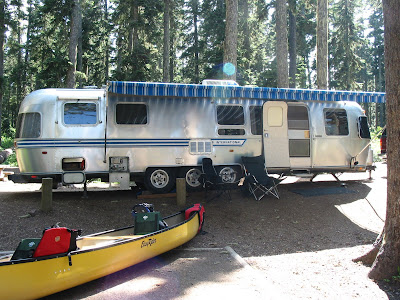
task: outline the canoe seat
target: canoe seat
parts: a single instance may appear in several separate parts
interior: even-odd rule
[[[43,235],[38,245],[33,254],[33,257],[38,257],[42,256],[58,254],[65,253],[72,251],[77,250],[76,239],[81,232],[80,230],[70,229],[63,227],[55,227],[55,228],[44,229]]]
[[[12,257],[11,256],[11,260],[15,260],[31,258],[41,239],[39,238],[27,238],[22,240],[19,244]]]
[[[160,222],[162,219],[160,213],[161,212],[140,212],[142,213],[137,213],[135,214],[134,225],[134,234],[137,235],[141,235],[151,233],[159,230],[160,228]]]

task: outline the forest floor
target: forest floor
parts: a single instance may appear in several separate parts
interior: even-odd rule
[[[49,299],[132,299],[199,299],[205,296],[214,300],[218,295],[235,299],[254,296],[263,299],[400,299],[400,287],[394,282],[375,282],[366,277],[370,267],[351,261],[367,251],[383,227],[386,207],[386,164],[379,163],[370,180],[367,174],[343,174],[339,183],[330,175],[318,175],[313,182],[289,176],[279,187],[280,199],[265,196],[260,202],[242,195],[239,190],[231,191],[230,197],[226,194],[219,195],[214,192],[188,194],[187,205],[200,202],[205,206],[206,212],[204,231],[188,243],[157,258],[109,276],[49,297]],[[15,249],[22,238],[31,237],[40,237],[43,229],[59,222],[61,226],[80,229],[86,234],[125,226],[132,223],[131,209],[136,203],[151,202],[164,216],[180,210],[174,198],[162,196],[146,198],[133,191],[106,190],[96,183],[89,184],[88,198],[83,198],[81,186],[63,187],[53,191],[53,211],[46,213],[39,211],[41,195],[39,184],[15,184],[11,182],[0,182],[0,252]]]

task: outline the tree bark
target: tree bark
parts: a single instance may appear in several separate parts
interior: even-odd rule
[[[288,67],[288,45],[287,22],[287,6],[286,8],[287,0],[276,0],[276,50],[277,72],[277,84],[279,88],[286,88],[289,86]]]
[[[82,72],[83,72],[83,47],[82,34],[79,34],[77,50],[77,65],[76,70]],[[78,88],[82,88],[83,86],[83,79],[85,79],[81,76],[79,77]],[[87,75],[88,77],[88,74]]]
[[[0,146],[1,144],[2,128],[1,123],[2,125],[2,104],[3,100],[4,84],[4,49],[5,27],[5,0],[0,0]]]
[[[22,92],[22,87],[23,70],[21,70],[22,72],[20,72],[16,78],[15,82],[16,84],[16,94],[17,102],[19,105],[22,98],[21,96]],[[18,44],[22,45],[21,27],[20,29],[19,25],[16,31]],[[17,59],[17,64],[21,66],[23,65],[22,60],[22,48],[18,50]],[[18,8],[19,12],[18,11],[18,15],[20,15],[20,8]],[[23,19],[18,19],[21,20]]]
[[[119,80],[123,80],[122,71],[123,53],[122,48],[123,50],[123,35],[121,31],[121,29],[119,29],[117,33],[117,42],[116,40],[117,49],[116,68],[116,72],[117,76],[116,79]]]
[[[139,43],[138,25],[139,19],[139,9],[138,4],[136,0],[131,1],[131,5],[130,9],[131,17],[129,24],[130,28],[129,29],[128,44],[128,48],[127,50],[129,54],[134,54],[132,53],[136,50]]]
[[[297,49],[297,43],[296,20],[296,0],[289,0],[289,62],[289,87],[292,88],[296,88],[296,83],[297,63],[297,53],[296,55]]]
[[[134,0],[133,3],[133,16],[132,14],[133,20],[133,49],[135,50],[138,48],[139,44],[139,29],[138,31],[139,24],[138,26],[139,20],[139,8],[138,4],[136,0]]]
[[[108,34],[106,42],[105,59],[105,66],[104,70],[105,74],[105,81],[108,82],[109,78],[109,55],[110,41],[110,37]],[[108,4],[108,0],[105,0],[104,3],[104,16],[107,28],[107,32],[109,35],[109,21]]]
[[[200,79],[199,66],[199,45],[198,24],[198,17],[199,11],[198,4],[199,6],[198,0],[194,0],[193,2],[192,0],[193,21],[194,31],[194,52],[195,60],[194,64],[195,72],[195,83],[199,83]]]
[[[237,47],[238,25],[238,0],[226,0],[226,18],[225,31],[224,54],[224,64],[223,68],[224,78],[234,80],[236,80],[237,70]]]
[[[317,87],[320,89],[328,89],[328,0],[318,0],[317,17]]]
[[[400,147],[400,118],[398,118],[400,111],[400,42],[399,38],[400,34],[400,2],[397,0],[383,0],[385,51],[386,96],[387,104],[387,147],[388,151],[387,158],[388,171],[386,220],[385,221],[382,243],[369,273],[369,277],[376,280],[388,279],[397,274],[400,263],[400,158],[400,153],[398,150]],[[363,262],[367,262],[364,258]]]
[[[30,45],[32,21],[33,6],[32,1],[27,1],[28,7],[27,9],[28,13],[26,37],[25,45],[24,66],[23,78],[22,79],[24,83],[24,88],[23,92],[24,94],[29,90],[31,90],[27,87],[32,86],[32,85],[27,77],[28,68],[29,56],[30,55],[29,50],[30,50],[28,45]]]
[[[163,24],[164,28],[163,47],[163,82],[169,82],[169,68],[170,40],[170,0],[164,0],[164,9]]]
[[[372,246],[372,248],[365,254],[355,259],[352,260],[355,262],[361,262],[367,265],[371,266],[374,262],[378,253],[380,248],[382,245],[384,234],[384,228],[382,231],[376,239],[376,240]]]
[[[243,67],[248,70],[250,70],[251,52],[250,29],[249,31],[249,5],[248,0],[242,0],[243,12],[243,33],[244,35],[243,40],[243,49],[244,53],[243,55],[245,59]]]
[[[67,78],[66,83],[68,88],[75,88],[76,83],[75,72],[76,74],[77,54],[78,43],[82,30],[82,14],[81,9],[80,0],[75,0],[72,8],[71,19],[70,33],[69,50],[69,63],[70,63],[67,74]]]
[[[170,59],[169,66],[169,80],[170,82],[174,82],[174,76],[175,58],[176,56],[175,52],[176,46],[174,41],[175,41],[176,32],[175,15],[174,16],[175,6],[174,2],[173,0],[170,4],[170,54],[169,61]]]

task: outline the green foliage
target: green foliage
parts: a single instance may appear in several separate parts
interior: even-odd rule
[[[382,156],[379,154],[381,153],[380,146],[380,137],[382,136],[383,128],[379,126],[375,127],[377,128],[370,128],[371,138],[371,148],[373,151],[373,160],[374,162],[378,162],[382,161]]]
[[[377,126],[376,128],[372,128],[370,129],[371,137],[372,140],[380,139],[380,138],[382,135],[383,131],[383,127]]]
[[[115,68],[112,75],[113,79],[119,80],[138,81],[160,81],[162,77],[162,67],[160,63],[162,60],[162,12],[163,8],[161,1],[149,0],[150,1],[125,2],[123,1],[116,3],[116,8],[113,13],[112,17],[116,30],[114,33],[117,37],[116,43],[117,45],[117,53],[113,61]]]
[[[343,90],[362,90],[362,85],[356,76],[363,66],[364,62],[361,58],[359,52],[364,42],[365,42],[361,36],[361,24],[356,22],[355,17],[355,13],[360,7],[360,1],[335,0],[331,8],[332,14],[332,21],[334,28],[329,45],[330,58],[329,65],[330,65],[331,79],[330,86],[336,89]]]
[[[222,71],[223,65],[223,45],[225,30],[224,19],[225,21],[225,8],[224,1],[218,0],[206,0],[202,2],[201,11],[201,16],[204,20],[201,27],[200,34],[201,38],[200,42],[201,56],[201,60],[200,64],[203,68],[205,78],[209,78],[222,79],[223,77]]]
[[[2,150],[12,148],[14,147],[14,139],[13,137],[3,136],[1,140],[1,148]]]
[[[15,135],[15,128],[11,126],[9,118],[5,117],[7,118],[2,118],[2,129],[1,131],[4,138],[9,138],[13,139]]]
[[[1,144],[0,151],[4,150],[5,149],[12,149],[14,146],[14,137],[4,136],[1,139]],[[5,164],[12,166],[18,166],[16,156],[14,151],[11,155],[9,155],[7,159],[4,163]]]
[[[383,28],[384,26],[383,19],[382,2],[377,0],[370,0],[371,4],[370,5],[373,11],[369,19],[370,28],[372,29],[368,35],[368,41],[372,40],[368,46],[368,51],[370,55],[371,61],[371,73],[375,79],[375,87],[370,90],[381,91],[385,91],[384,68],[384,39]]]

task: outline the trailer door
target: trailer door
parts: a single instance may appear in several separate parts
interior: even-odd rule
[[[290,164],[292,171],[297,172],[301,171],[302,172],[309,170],[311,167],[311,160],[310,149],[311,147],[310,132],[309,115],[308,108],[305,104],[301,103],[288,103],[288,128],[289,148]]]
[[[263,104],[263,140],[265,163],[267,168],[270,169],[277,168],[282,169],[282,168],[286,169],[290,168],[289,151],[288,129],[287,114],[288,107],[286,103],[281,101],[269,101]]]

